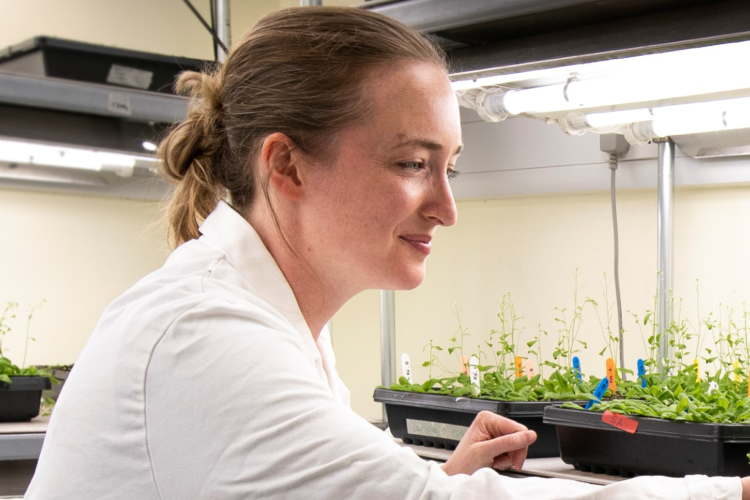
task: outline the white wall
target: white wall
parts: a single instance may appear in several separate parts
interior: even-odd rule
[[[159,224],[160,216],[159,203],[137,200],[76,196],[28,191],[0,189],[0,303],[19,302],[18,317],[10,323],[13,329],[6,342],[6,355],[20,365],[22,357],[28,306],[46,299],[47,303],[38,310],[31,324],[31,335],[38,340],[29,344],[27,364],[69,364],[75,361],[104,308],[115,298],[144,275],[160,266],[168,254],[165,238],[165,226]]]

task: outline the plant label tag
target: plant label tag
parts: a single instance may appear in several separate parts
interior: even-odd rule
[[[636,432],[639,423],[635,420],[622,415],[613,413],[606,409],[602,417],[602,421],[624,431],[632,434]]]
[[[609,387],[613,393],[616,392],[616,388],[615,363],[611,357],[606,360],[606,368],[607,378],[609,383]]]
[[[472,356],[469,361],[469,374],[472,386],[474,386],[476,390],[475,392],[478,393],[480,387],[478,361],[477,357]]]
[[[412,374],[410,358],[406,352],[401,355],[402,372],[402,376],[407,379],[409,383],[412,383]]]
[[[646,374],[644,361],[642,359],[638,359],[637,364],[637,366],[638,376],[641,381],[641,387],[645,388],[646,387],[646,383],[645,376]]]
[[[580,361],[578,357],[576,356],[577,357],[573,357],[573,370],[574,374],[579,381],[583,380],[582,379],[582,374]]]
[[[740,372],[739,374],[738,372],[740,368],[740,364],[738,361],[734,361],[733,366],[735,370],[734,375],[734,381],[738,384],[741,380]]]
[[[707,393],[710,394],[715,391],[719,389],[719,387],[716,381],[711,381],[709,385],[709,387]]]
[[[749,369],[748,376],[748,397],[750,397],[750,371]]]
[[[515,360],[516,377],[519,378],[523,375],[523,361],[521,357],[516,355]]]
[[[525,362],[526,374],[529,379],[534,377],[536,373],[534,367],[533,361],[529,359]]]
[[[696,382],[701,382],[700,371],[700,363],[698,358],[695,358],[693,362],[693,363],[696,367]]]
[[[469,375],[469,358],[465,356],[461,356],[461,372],[464,374]]]
[[[595,400],[591,400],[586,404],[585,409],[590,409],[594,404],[599,402],[608,388],[609,382],[605,376],[600,382],[594,392]]]

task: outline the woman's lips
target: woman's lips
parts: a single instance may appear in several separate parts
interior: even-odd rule
[[[409,244],[415,249],[419,252],[426,256],[430,254],[431,248],[431,236],[427,235],[403,235],[399,237]]]

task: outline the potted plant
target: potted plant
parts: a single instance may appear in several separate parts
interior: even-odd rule
[[[3,341],[10,330],[8,320],[14,318],[17,304],[8,302],[4,305],[0,314],[0,422],[27,421],[39,415],[42,391],[50,388],[53,378],[49,373],[39,370],[35,367],[25,367],[25,349],[23,362],[20,368],[3,354]],[[26,345],[28,347],[30,322],[34,312],[41,304],[30,308],[27,324],[26,337]]]
[[[468,357],[464,356],[465,340],[468,335],[456,310],[459,323],[456,335],[450,339],[451,345],[446,350],[449,356],[456,355],[464,367],[464,372],[452,375],[440,359],[443,348],[432,341],[424,348],[429,350],[429,359],[421,365],[429,369],[429,379],[421,384],[412,383],[406,375],[389,388],[376,388],[373,399],[384,404],[391,433],[407,443],[450,449],[454,449],[476,416],[481,411],[489,411],[514,419],[537,433],[537,440],[529,449],[528,457],[543,457],[558,456],[559,450],[555,428],[543,423],[544,408],[555,402],[570,400],[580,401],[591,399],[594,385],[584,379],[578,369],[558,364],[573,358],[583,309],[587,302],[579,303],[577,286],[572,316],[559,309],[561,328],[553,360],[541,363],[539,346],[542,330],[527,344],[529,354],[536,355],[540,373],[534,373],[533,366],[524,367],[522,358],[516,355],[522,331],[517,324],[519,320],[509,294],[504,295],[500,303],[500,329],[491,331],[489,339],[483,343],[490,351],[489,356],[478,346],[472,357],[485,363],[475,365],[476,379],[473,383],[468,373]],[[438,378],[431,377],[433,367],[446,373],[450,376]],[[541,373],[544,365],[555,370],[547,379],[543,378]]]
[[[544,421],[557,427],[562,460],[578,468],[628,477],[643,474],[658,474],[680,476],[691,474],[742,476],[750,474],[750,396],[748,390],[747,363],[750,346],[750,315],[744,310],[741,320],[733,320],[730,313],[724,323],[708,318],[700,321],[697,331],[690,331],[688,323],[681,320],[672,323],[667,330],[674,353],[673,361],[665,360],[661,372],[656,369],[657,364],[653,357],[640,364],[637,382],[624,383],[619,397],[603,399],[585,410],[578,405],[569,403],[545,410]],[[713,335],[716,345],[688,364],[688,341],[695,339],[699,350],[703,326]],[[699,359],[714,369],[699,373]],[[658,333],[649,337],[649,344],[658,344]],[[653,372],[646,374],[645,366],[650,366]]]

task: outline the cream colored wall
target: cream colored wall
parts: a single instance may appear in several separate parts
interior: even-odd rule
[[[10,301],[19,303],[18,316],[10,323],[13,329],[5,344],[5,354],[17,363],[21,364],[28,306],[44,299],[46,303],[36,312],[31,324],[31,335],[38,340],[29,344],[27,364],[68,364],[74,362],[93,329],[102,311],[110,302],[147,273],[159,267],[167,256],[164,226],[159,225],[160,214],[159,203],[137,200],[76,196],[28,191],[0,189],[0,304]]]
[[[417,290],[396,293],[397,353],[408,352],[413,360],[415,381],[427,380],[427,370],[418,366],[429,356],[423,349],[431,338],[445,348],[458,327],[454,306],[458,304],[464,326],[470,328],[467,343],[473,347],[486,338],[490,330],[498,327],[498,302],[504,293],[511,292],[525,330],[523,346],[536,332],[538,324],[550,334],[542,339],[545,357],[549,358],[557,335],[554,307],[572,308],[573,269],[580,270],[581,297],[588,295],[602,304],[603,271],[611,278],[613,251],[609,192],[521,197],[458,203],[459,221],[453,228],[439,228],[427,266],[427,279]],[[675,200],[675,296],[684,298],[683,315],[696,319],[694,279],[700,279],[701,315],[722,303],[739,310],[743,301],[750,301],[750,225],[750,186],[677,189]],[[653,306],[656,274],[656,193],[652,190],[621,191],[618,196],[621,255],[621,279],[623,310],[642,314]],[[341,375],[354,394],[353,409],[371,419],[380,417],[380,406],[370,400],[373,387],[380,382],[378,329],[372,325],[378,318],[378,295],[369,293],[346,305],[334,319],[334,335]],[[598,354],[604,344],[594,309],[586,308],[580,338],[590,344],[580,355],[585,371],[603,373],[604,368]],[[635,360],[644,354],[641,335],[631,316],[625,311],[627,367],[635,369]],[[447,364],[454,369],[458,366],[455,358]],[[357,361],[343,361],[352,355]]]
[[[3,0],[0,5],[0,49],[36,36],[43,35],[136,50],[204,59],[214,59],[211,37],[181,0],[67,0],[63,2],[48,0]],[[264,14],[283,8],[299,6],[299,1],[289,0],[233,0],[230,5],[232,37],[235,41]],[[193,1],[193,5],[207,21],[210,17],[209,0]],[[360,2],[352,0],[325,0],[324,5],[352,5]]]

